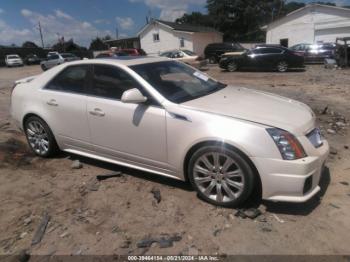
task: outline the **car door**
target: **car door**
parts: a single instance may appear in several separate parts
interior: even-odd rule
[[[263,68],[268,69],[275,68],[279,62],[284,60],[288,63],[287,58],[283,53],[283,49],[277,48],[269,47],[267,48],[262,48],[261,50],[260,63],[260,67]]]
[[[140,84],[121,68],[110,65],[99,65],[95,64],[93,68],[93,74],[87,108],[92,143],[95,147],[96,152],[100,155],[133,164],[138,163],[147,166],[167,167],[166,132],[166,114],[164,109],[160,106],[152,102],[141,104],[136,104],[124,103],[120,100],[124,91],[134,88],[137,88],[144,93]]]
[[[69,66],[52,79],[44,88],[40,90],[41,110],[43,117],[53,131],[57,139],[62,142],[65,148],[78,149],[89,148],[90,138],[86,109],[86,105],[87,95],[86,97],[87,84],[89,77],[90,67],[87,65],[78,65],[74,66]]]
[[[51,54],[53,55],[49,55],[49,56],[46,63],[45,64],[47,68],[51,68],[55,66],[59,63],[59,57],[60,59],[59,55],[55,54]]]
[[[257,68],[261,66],[261,58],[262,54],[261,53],[261,49],[252,49],[246,54],[245,55],[243,62],[243,66],[241,67],[250,68]]]

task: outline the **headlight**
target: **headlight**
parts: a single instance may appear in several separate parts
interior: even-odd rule
[[[293,135],[288,132],[287,131],[276,128],[268,128],[267,131],[273,139],[279,150],[283,159],[288,160],[294,160],[302,158],[306,156],[306,155],[303,148],[299,142]]]

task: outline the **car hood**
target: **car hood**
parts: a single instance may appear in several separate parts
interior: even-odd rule
[[[183,103],[182,106],[196,110],[232,117],[265,125],[280,128],[286,130],[296,135],[301,135],[312,129],[315,124],[315,116],[311,109],[303,103],[283,97],[255,90],[239,87],[229,86],[221,90],[212,94],[193,100]]]

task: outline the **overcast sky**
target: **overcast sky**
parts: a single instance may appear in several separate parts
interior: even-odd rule
[[[119,37],[134,36],[145,23],[147,14],[148,15],[150,11],[153,17],[162,19],[172,21],[181,16],[186,12],[198,11],[205,12],[205,6],[206,0],[61,0],[57,1],[39,0],[1,0],[0,5],[0,45],[8,45],[13,43],[20,46],[24,41],[28,40],[40,44],[40,39],[39,32],[37,28],[40,20],[43,32],[45,45],[51,45],[57,41],[58,37],[64,36],[65,40],[72,38],[79,44],[87,46],[93,38],[97,36],[102,37],[108,34],[115,38],[116,32],[116,28],[118,25]],[[350,5],[350,0],[337,0],[331,1],[340,5]]]

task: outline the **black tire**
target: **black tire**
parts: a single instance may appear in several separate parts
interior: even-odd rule
[[[30,116],[25,120],[24,127],[25,133],[27,140],[29,146],[33,153],[41,157],[47,158],[55,155],[59,152],[59,148],[56,141],[54,136],[51,130],[44,120],[36,116]],[[47,148],[48,148],[46,152],[39,153],[33,146],[33,145],[30,140],[29,130],[27,129],[30,129],[30,125],[34,123],[40,123],[44,130],[46,135],[47,135],[47,143],[48,141]]]
[[[227,66],[227,71],[232,72],[234,72],[238,70],[238,66],[237,62],[233,61],[230,61]]]
[[[209,63],[212,64],[216,64],[217,62],[217,58],[214,56],[210,56],[209,59]]]
[[[214,205],[226,207],[235,207],[240,205],[246,201],[250,196],[254,187],[255,183],[255,172],[239,151],[234,149],[219,145],[210,145],[199,148],[190,158],[187,171],[189,180],[193,187],[197,192],[198,196],[205,201]],[[226,155],[236,162],[232,165],[238,168],[241,172],[240,174],[242,177],[241,181],[243,185],[240,193],[232,200],[229,199],[229,195],[224,192],[222,184],[220,186],[221,190],[226,195],[223,199],[226,197],[226,201],[219,202],[211,197],[211,198],[204,194],[203,189],[200,188],[195,181],[194,168],[195,164],[198,164],[199,159],[204,156],[213,153],[217,153],[221,154]],[[214,174],[215,183],[223,183],[222,181],[218,182],[217,175]],[[217,184],[214,189],[217,193]],[[212,181],[208,182],[207,183],[212,183]],[[225,182],[227,187],[228,183]],[[224,160],[221,159],[219,162]],[[230,189],[232,190],[232,186]],[[211,190],[209,193],[213,191]]]
[[[282,60],[283,61],[279,61],[276,66],[277,71],[283,73],[288,71],[288,63],[286,61]]]
[[[43,64],[42,63],[41,67],[43,71],[46,71],[47,69],[45,65]]]

